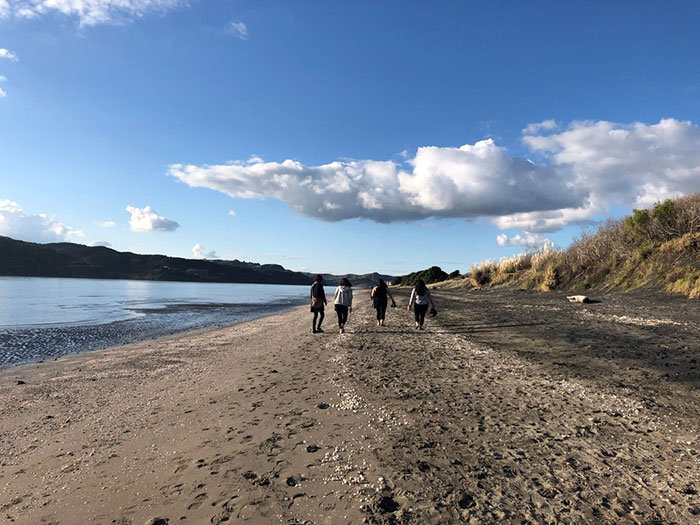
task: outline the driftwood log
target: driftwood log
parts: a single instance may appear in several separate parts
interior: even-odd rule
[[[590,303],[591,301],[588,296],[582,295],[574,295],[570,296],[566,296],[569,302],[584,303]]]

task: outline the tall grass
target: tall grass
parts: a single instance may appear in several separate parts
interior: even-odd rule
[[[658,203],[650,209],[634,210],[630,216],[620,220],[610,219],[594,232],[584,232],[565,250],[556,250],[550,244],[533,253],[524,253],[494,261],[489,260],[473,265],[469,277],[469,282],[476,287],[491,286],[508,283],[516,283],[527,288],[545,291],[560,288],[584,290],[593,287],[629,289],[649,284],[661,283],[669,290],[700,299],[700,193]]]

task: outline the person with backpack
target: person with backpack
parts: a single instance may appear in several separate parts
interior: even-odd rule
[[[409,312],[413,306],[414,311],[415,323],[415,329],[423,330],[423,326],[426,314],[429,306],[432,308],[431,313],[436,314],[435,306],[430,292],[422,279],[418,279],[416,285],[412,291],[407,309]]]
[[[349,313],[352,309],[352,300],[353,298],[352,285],[347,278],[342,278],[335,292],[334,307],[338,317],[339,333],[344,333],[344,327],[347,322]]]
[[[396,306],[395,301],[385,282],[381,279],[379,279],[377,284],[371,291],[370,296],[373,301],[373,306],[376,311],[377,326],[384,326],[386,311],[388,304],[388,299],[390,298],[392,303],[392,307]]]
[[[325,314],[324,312],[327,301],[323,285],[323,277],[320,275],[316,275],[314,282],[311,287],[310,293],[311,301],[310,310],[313,314],[313,319],[312,323],[313,333],[323,333],[321,327]]]

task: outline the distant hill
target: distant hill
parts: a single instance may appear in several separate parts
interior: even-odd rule
[[[15,240],[7,237],[0,236],[0,275],[12,276],[59,277],[117,279],[134,279],[168,281],[223,282],[277,284],[309,284],[313,281],[307,274],[288,270],[279,265],[250,263],[236,260],[228,261],[188,259],[158,255],[141,255],[128,252],[121,252],[105,247],[91,247],[70,243],[39,244]]]
[[[391,283],[392,285],[409,286],[414,286],[419,279],[422,279],[426,284],[430,284],[443,281],[460,276],[459,271],[455,271],[450,274],[445,273],[439,266],[434,266],[424,270],[415,272],[402,276],[395,277]]]
[[[347,277],[354,287],[361,286],[368,286],[376,284],[379,279],[383,279],[387,283],[391,282],[396,277],[389,275],[381,274],[374,272],[376,273],[362,274],[348,274],[344,275],[322,274],[324,280],[324,284],[328,286],[336,286],[343,277]],[[316,274],[308,273],[308,276],[313,279]]]

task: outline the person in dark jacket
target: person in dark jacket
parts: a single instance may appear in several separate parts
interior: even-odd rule
[[[311,301],[310,310],[313,314],[313,321],[312,323],[313,333],[323,333],[321,326],[325,316],[325,306],[327,302],[323,285],[323,278],[321,275],[317,275],[311,287],[310,293]]]
[[[422,279],[418,279],[416,285],[413,289],[410,298],[408,306],[408,310],[414,309],[415,321],[415,328],[423,331],[423,326],[426,314],[430,305],[434,311],[433,315],[436,315],[435,306],[432,297],[425,283]]]
[[[392,300],[392,306],[396,306],[395,301],[385,282],[381,279],[379,279],[377,284],[371,291],[370,295],[373,301],[373,306],[376,311],[377,326],[385,326],[385,321],[386,311],[388,304],[388,299]]]

